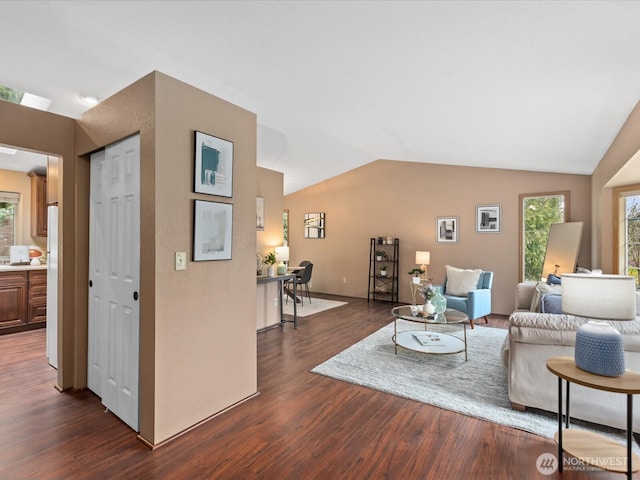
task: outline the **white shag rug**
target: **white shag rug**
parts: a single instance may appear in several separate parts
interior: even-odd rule
[[[297,308],[297,317],[304,317],[321,312],[347,304],[347,302],[329,300],[318,298],[311,298],[311,303],[305,295],[304,304],[298,303]],[[285,314],[293,315],[293,299],[290,298],[284,301],[283,310]]]

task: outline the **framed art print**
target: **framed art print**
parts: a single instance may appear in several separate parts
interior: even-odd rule
[[[232,197],[233,175],[233,143],[195,130],[194,181],[194,192],[227,197]]]
[[[499,233],[501,228],[500,223],[500,205],[480,205],[476,207],[476,233]]]
[[[231,259],[232,245],[232,228],[233,222],[232,213],[232,205],[224,203],[194,200],[194,219],[193,252],[193,261],[226,260]]]
[[[436,222],[436,239],[437,243],[458,243],[458,238],[459,222],[458,217],[437,217]]]
[[[256,231],[264,231],[265,225],[265,208],[264,197],[259,197],[259,195],[256,199]]]
[[[316,238],[320,239],[325,238],[325,213],[304,213],[304,238]]]

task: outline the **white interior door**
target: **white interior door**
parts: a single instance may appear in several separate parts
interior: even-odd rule
[[[57,369],[58,365],[58,354],[57,350],[58,332],[58,205],[50,205],[48,209],[47,266],[47,303],[46,312],[47,316],[46,325],[46,345],[47,357],[50,365]]]
[[[138,431],[139,325],[139,296],[140,208],[140,160],[139,135],[108,146],[105,150],[91,155],[89,296],[88,387],[102,398],[103,404],[132,428]]]

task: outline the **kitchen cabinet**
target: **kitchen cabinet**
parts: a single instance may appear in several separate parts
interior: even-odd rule
[[[46,177],[35,172],[31,172],[28,174],[31,178],[31,236],[46,237],[47,235],[47,217],[48,213],[47,206],[47,182]]]
[[[0,271],[0,334],[10,333],[44,327],[46,323],[46,306],[47,274],[46,267],[28,267],[3,267]]]

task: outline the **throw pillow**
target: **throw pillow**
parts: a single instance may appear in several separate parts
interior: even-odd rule
[[[540,309],[541,313],[558,314],[562,314],[562,296],[557,294],[542,294],[540,302]]]
[[[549,285],[544,281],[539,281],[536,285],[531,304],[530,311],[535,312],[540,312],[540,299],[543,294],[561,294],[561,285]]]
[[[446,294],[457,296],[468,296],[469,291],[477,289],[479,280],[482,270],[480,269],[460,269],[446,264],[446,275],[447,279],[446,288]]]

